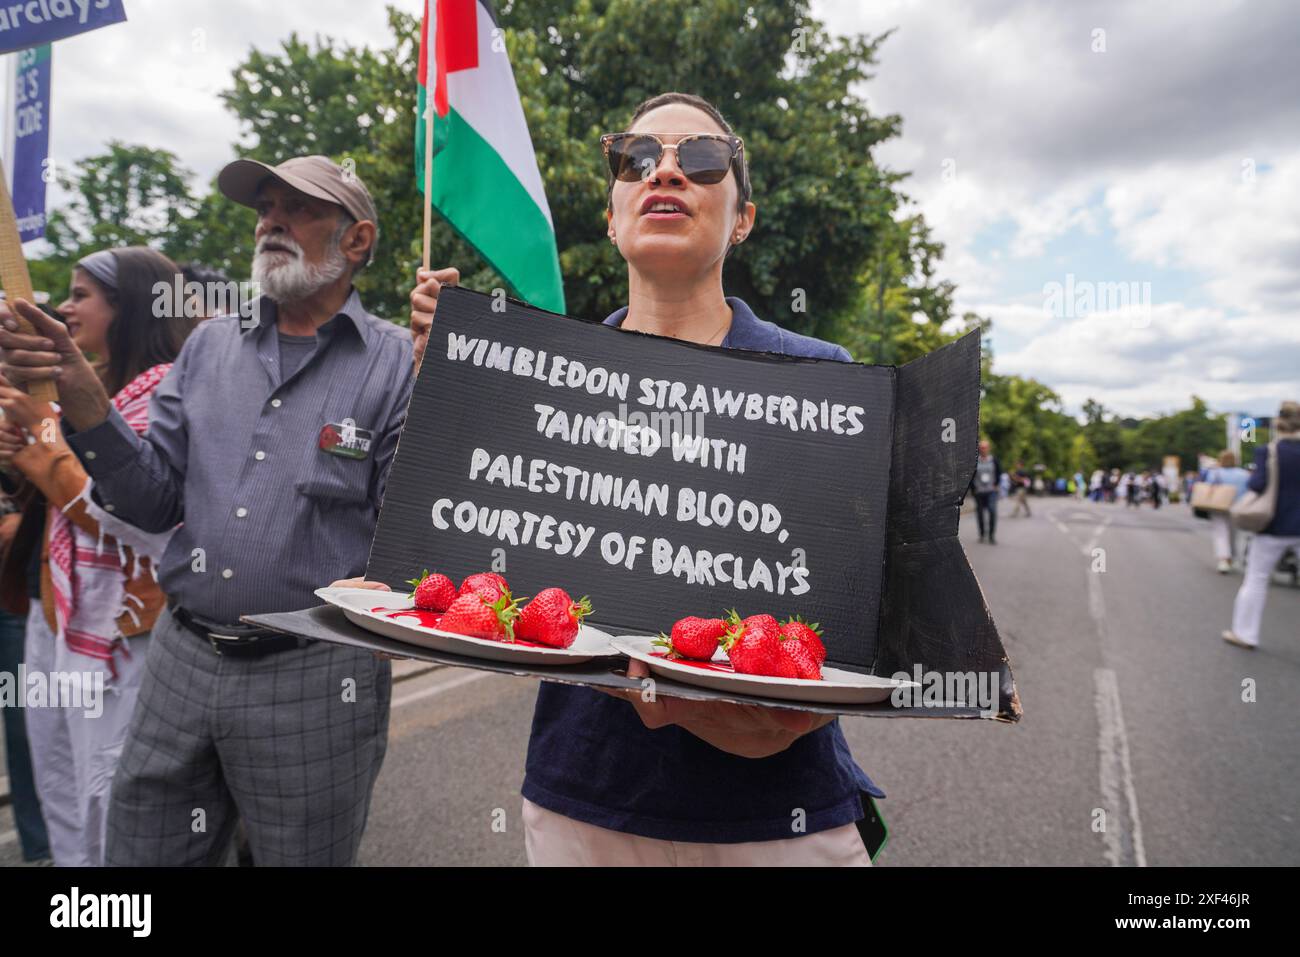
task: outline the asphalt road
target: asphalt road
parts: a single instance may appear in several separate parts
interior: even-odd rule
[[[842,719],[856,759],[889,796],[880,805],[892,837],[877,865],[1292,865],[1300,863],[1300,719],[1300,589],[1275,585],[1270,594],[1259,651],[1250,652],[1221,641],[1240,576],[1215,574],[1207,527],[1176,505],[1158,511],[1037,498],[1032,518],[1011,519],[1005,502],[996,547],[977,543],[972,515],[963,517],[962,537],[1011,659],[1025,714],[1016,726],[991,721]],[[361,861],[365,864],[524,865],[519,791],[536,681],[453,669],[420,670],[396,684],[388,755],[376,791]],[[19,860],[8,808],[0,809],[0,865]],[[1254,701],[1242,700],[1245,685],[1253,686]]]

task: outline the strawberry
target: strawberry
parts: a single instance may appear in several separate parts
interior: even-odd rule
[[[420,578],[408,581],[414,588],[411,596],[417,609],[431,611],[445,611],[457,596],[456,586],[452,580],[443,574],[430,574],[426,568]]]
[[[816,659],[815,651],[802,639],[787,639],[780,642],[781,652],[794,664],[797,678],[812,680],[821,680],[822,676],[819,662]]]
[[[782,652],[779,625],[773,616],[764,614],[752,616],[742,620],[734,610],[729,615],[728,621],[730,626],[723,637],[722,645],[737,673],[792,678],[798,677],[798,670],[794,662]]]
[[[666,650],[670,657],[683,658],[706,661],[711,660],[727,629],[727,622],[721,619],[706,619],[694,616],[688,616],[675,622],[671,631],[671,638],[662,634],[653,644]]]
[[[506,593],[493,600],[483,594],[471,592],[457,597],[443,614],[439,626],[441,630],[474,637],[500,640],[513,641],[513,624],[518,614],[517,603]]]
[[[819,624],[815,623],[811,625],[804,623],[801,617],[797,616],[786,621],[782,626],[782,632],[786,639],[799,641],[806,645],[813,653],[819,665],[825,662],[826,656],[826,649],[820,638],[821,632]]]
[[[752,615],[742,620],[734,609],[727,614],[728,634],[734,633],[738,638],[741,634],[760,631],[765,634],[770,633],[779,638],[781,634],[781,626],[773,616],[766,614]]]
[[[580,620],[593,612],[589,598],[584,597],[574,601],[562,588],[552,587],[543,590],[524,606],[515,625],[515,635],[520,638],[559,648],[569,648],[577,637]]]
[[[510,595],[510,589],[505,579],[493,571],[468,575],[461,584],[457,593],[457,597],[473,592],[478,593],[486,592],[493,601],[502,595]]]

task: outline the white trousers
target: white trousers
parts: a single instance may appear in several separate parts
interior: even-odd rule
[[[662,866],[871,866],[870,857],[855,824],[788,839],[730,844],[710,844],[653,839],[591,825],[541,807],[524,798],[523,817],[527,858],[531,866],[657,867]]]
[[[1258,646],[1260,627],[1272,571],[1283,554],[1288,547],[1300,547],[1300,536],[1277,536],[1265,534],[1256,534],[1251,541],[1243,581],[1236,596],[1233,610],[1232,631],[1245,642]]]
[[[147,644],[144,636],[128,639],[127,654],[119,652],[116,660],[119,677],[112,681],[105,662],[73,652],[49,630],[38,598],[33,600],[26,624],[25,665],[29,678],[39,672],[48,688],[54,686],[50,676],[62,673],[102,674],[102,692],[91,697],[83,690],[82,707],[56,707],[53,699],[44,707],[27,707],[25,716],[36,787],[49,838],[51,857],[56,866],[102,866],[107,816],[112,782],[144,672]]]
[[[1227,512],[1210,512],[1209,518],[1216,559],[1230,559],[1235,557],[1235,529]]]

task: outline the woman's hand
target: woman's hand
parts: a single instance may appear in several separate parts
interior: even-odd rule
[[[710,701],[695,701],[663,695],[654,695],[651,701],[644,700],[640,692],[597,689],[630,702],[647,728],[654,729],[676,724],[720,750],[743,757],[762,758],[782,752],[803,735],[819,729],[835,720],[835,716],[801,711]],[[634,680],[648,677],[649,669],[643,662],[632,660],[626,675]]]
[[[7,422],[33,433],[58,421],[60,409],[50,403],[33,399],[29,394],[13,385],[4,375],[0,373],[0,407]]]
[[[414,367],[417,374],[420,367],[430,332],[440,290],[443,285],[456,285],[459,281],[459,270],[453,267],[434,270],[421,269],[417,271],[417,284],[410,294],[411,307],[410,326],[414,350]]]
[[[34,399],[24,391],[13,386],[4,376],[0,374],[0,411],[4,418],[0,425],[0,468],[22,470],[23,453],[31,443],[29,437],[52,446],[65,444],[59,423],[61,411],[57,405]]]

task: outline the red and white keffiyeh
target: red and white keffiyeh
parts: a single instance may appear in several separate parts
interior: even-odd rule
[[[115,652],[129,653],[116,622],[124,610],[138,622],[138,599],[126,593],[126,583],[144,572],[157,578],[156,566],[172,533],[151,534],[142,531],[105,512],[89,495],[94,482],[88,478],[80,494],[61,510],[53,506],[48,509],[49,565],[57,623],[57,635],[71,651],[105,662],[112,675],[116,678]],[[136,433],[143,434],[147,430],[149,403],[153,392],[171,367],[171,362],[154,366],[137,376],[112,398],[112,404]],[[64,512],[81,501],[101,529],[98,537],[74,524]]]

